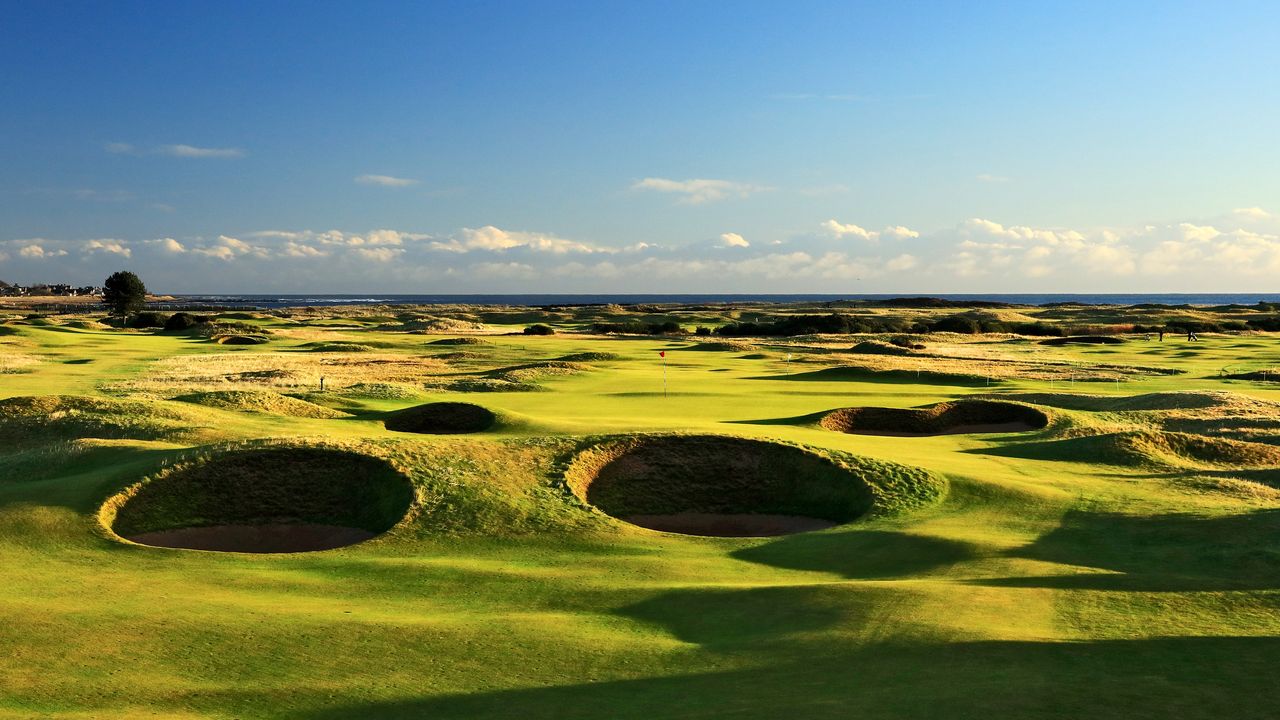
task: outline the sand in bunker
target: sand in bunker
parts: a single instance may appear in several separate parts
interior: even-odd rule
[[[719,514],[691,513],[632,515],[621,518],[629,523],[652,530],[690,535],[730,537],[763,537],[784,535],[830,528],[840,524],[826,520],[802,516],[767,514]]]
[[[375,537],[375,533],[360,528],[318,524],[265,524],[261,525],[225,525],[174,529],[135,534],[127,537],[130,541],[150,546],[213,551],[255,553],[284,553],[326,550],[355,544]]]

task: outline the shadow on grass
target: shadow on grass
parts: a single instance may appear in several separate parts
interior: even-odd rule
[[[747,589],[725,588],[695,588],[668,592],[618,610],[618,615],[658,626],[679,640],[712,648],[726,649],[779,642],[796,633],[822,631],[844,621],[860,621],[867,613],[850,612],[847,605],[857,594],[837,585],[798,585]]]
[[[964,449],[964,453],[1033,460],[1126,466],[1139,466],[1147,459],[1124,448],[1119,441],[1122,435],[1118,433],[1004,444],[998,446]]]
[[[860,718],[1164,718],[1273,718],[1280,699],[1280,684],[1274,683],[1274,668],[1280,659],[1280,639],[1237,637],[1160,638],[1082,642],[989,641],[915,645],[890,643],[842,649],[837,642],[793,645],[788,652],[741,658],[747,667],[595,682],[588,676],[570,684],[380,702],[342,703],[286,715],[293,720],[507,718],[527,720],[656,720],[662,718],[802,718],[809,720]],[[622,671],[626,666],[586,669],[589,674],[607,675]],[[316,703],[335,703],[316,690]]]
[[[734,551],[731,556],[737,559],[785,569],[834,573],[849,579],[881,579],[898,578],[930,572],[981,555],[978,547],[967,543],[940,538],[897,532],[873,530],[854,530],[841,532],[804,533],[787,536],[765,544]]]
[[[813,371],[785,374],[749,377],[744,379],[755,380],[817,382],[872,382],[914,384],[972,386],[997,385],[1001,380],[972,375],[908,370],[890,370],[878,371],[869,369],[852,367],[832,367]]]
[[[1013,556],[1109,571],[1104,573],[982,580],[981,584],[1020,587],[1146,591],[1270,590],[1280,588],[1280,510],[1262,510],[1248,513],[1218,516],[1174,514],[1140,516],[1075,510],[1065,515],[1059,527],[1027,546],[1013,552]]]
[[[815,425],[821,421],[823,417],[833,411],[826,410],[797,416],[780,418],[770,418],[746,420],[735,420],[721,421],[727,424],[768,425],[787,425],[792,426]]]

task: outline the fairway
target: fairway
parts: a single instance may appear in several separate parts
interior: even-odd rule
[[[226,314],[217,333],[115,328],[96,312],[38,317],[12,312],[0,327],[0,718],[519,718],[523,720],[699,718],[1269,718],[1280,701],[1280,432],[1280,336],[1263,332],[1205,333],[1197,343],[1130,332],[1111,342],[1055,342],[1012,334],[850,335],[777,338],[599,334],[593,322],[635,319],[632,310],[471,308],[368,307]],[[720,326],[743,314],[669,307],[654,320]],[[533,322],[549,323],[556,335],[524,335]],[[1080,309],[1108,323],[1120,309]],[[1024,311],[1051,322],[1065,310]]]

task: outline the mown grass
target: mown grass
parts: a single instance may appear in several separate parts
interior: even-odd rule
[[[795,375],[844,363],[852,338],[736,342],[720,351],[695,351],[685,339],[502,335],[530,318],[493,310],[471,313],[490,333],[473,357],[440,361],[403,312],[340,310],[253,319],[272,333],[270,345],[233,348],[186,337],[60,323],[17,326],[0,341],[38,360],[27,374],[0,374],[0,656],[0,717],[346,718],[983,717],[1273,717],[1280,695],[1272,676],[1280,657],[1280,499],[1268,441],[1280,433],[1280,387],[1223,375],[1280,364],[1276,336],[1207,336],[1198,344],[1130,338],[1122,345],[1046,347],[1003,337],[930,343],[927,352],[1002,361],[1162,368],[1179,374],[1117,372],[1087,385],[1074,373],[1009,371],[995,383],[934,358],[892,375],[837,373],[795,381]],[[901,476],[945,478],[946,496],[819,532],[776,538],[696,538],[643,531],[597,511],[572,491],[566,473],[591,438],[639,432],[726,435],[806,446],[826,455],[920,469]],[[121,544],[98,524],[102,503],[147,477],[165,477],[208,454],[317,443],[382,459],[410,480],[416,503],[407,520],[372,542],[320,553],[268,556],[192,552]],[[849,406],[914,408],[971,396],[995,396],[1051,409],[1052,425],[1024,435],[901,437],[848,435],[799,420]],[[395,435],[381,425],[387,413],[435,401],[479,402],[504,422],[465,438]],[[271,392],[293,396],[346,414],[330,418],[247,411],[256,401],[215,406],[172,400],[189,392]],[[454,379],[498,381],[510,386],[478,396],[455,391]],[[373,353],[306,352],[306,342],[367,344]],[[637,315],[710,322],[726,312],[692,310]],[[1114,452],[1158,462],[1118,462],[1098,445],[1118,436],[1135,439]],[[611,312],[597,309],[565,312],[562,331]],[[275,370],[298,374],[292,379],[225,376]],[[496,375],[535,370],[515,383]]]

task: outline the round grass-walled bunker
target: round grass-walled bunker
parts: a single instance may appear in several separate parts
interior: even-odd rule
[[[1022,432],[1045,428],[1050,418],[1040,409],[1017,403],[989,400],[958,400],[940,403],[924,408],[909,409],[874,407],[856,407],[839,409],[825,415],[819,424],[826,429],[853,434],[904,436],[924,436],[952,434]]]
[[[360,543],[389,530],[405,516],[415,499],[411,482],[384,460],[352,451],[314,447],[280,447],[234,451],[170,468],[123,491],[105,503],[101,515],[103,523],[121,537],[143,545],[226,552],[279,553],[325,550]]]
[[[602,443],[581,451],[565,473],[567,484],[577,496],[607,514],[648,529],[704,536],[771,536],[822,529],[845,523],[873,511],[890,512],[935,501],[945,493],[945,480],[927,471],[845,455],[830,457],[795,446],[756,440],[719,436],[656,435],[627,437]]]
[[[424,434],[462,434],[480,432],[490,429],[496,420],[495,415],[489,410],[481,406],[469,403],[453,402],[437,402],[412,407],[392,413],[384,420],[384,425],[388,430]]]

